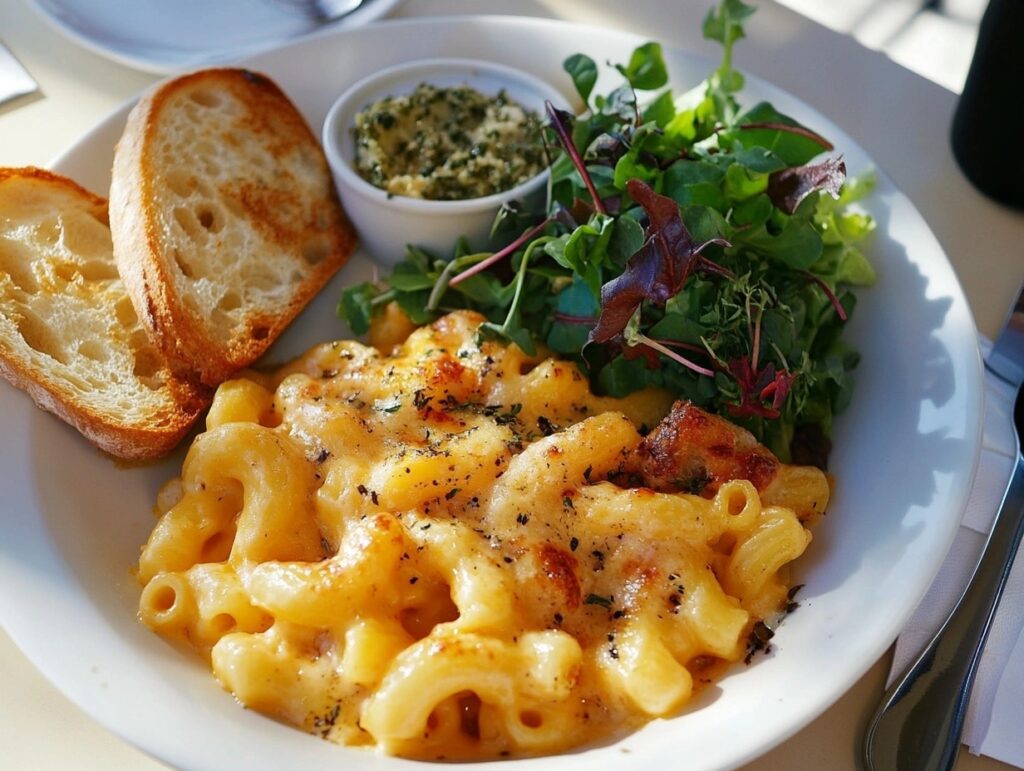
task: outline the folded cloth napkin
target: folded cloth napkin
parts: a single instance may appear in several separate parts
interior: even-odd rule
[[[945,619],[959,598],[975,567],[1015,462],[1015,445],[1012,427],[1014,389],[986,372],[986,402],[983,446],[979,466],[957,536],[938,576],[898,639],[889,678],[893,680],[913,661]],[[1024,553],[1023,546],[1014,564],[980,662],[967,714],[963,740],[973,754],[991,757],[1024,769],[1024,733],[1021,729],[1021,716],[1024,712]],[[982,338],[982,351],[987,356],[992,343]]]
[[[12,99],[35,92],[38,87],[35,81],[7,48],[0,42],[0,105]]]

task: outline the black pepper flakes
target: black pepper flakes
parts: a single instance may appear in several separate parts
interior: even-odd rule
[[[416,409],[421,411],[428,405],[432,398],[432,397],[426,394],[424,389],[418,389],[414,392],[413,399],[413,403]]]
[[[746,655],[744,659],[744,664],[750,664],[755,654],[761,651],[767,653],[771,651],[770,641],[774,636],[775,632],[762,621],[758,621],[752,629],[747,641],[747,648]]]

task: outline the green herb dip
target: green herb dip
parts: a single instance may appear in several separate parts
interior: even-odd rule
[[[385,97],[359,113],[355,118],[356,169],[365,180],[393,195],[434,200],[463,200],[481,197],[508,190],[538,174],[545,164],[538,116],[511,99],[504,90],[491,97],[467,86],[441,88],[422,83],[409,95]]]

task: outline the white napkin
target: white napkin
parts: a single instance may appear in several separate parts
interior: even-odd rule
[[[917,656],[957,602],[975,567],[1015,462],[1012,417],[1014,389],[987,373],[984,438],[979,467],[956,539],[936,579],[897,641],[890,681],[901,673]],[[988,756],[1024,769],[1024,733],[1021,729],[1021,716],[1024,712],[1024,553],[1023,546],[1014,564],[980,662],[966,718],[963,740],[973,754]],[[980,343],[986,357],[992,344],[983,338]]]
[[[35,81],[7,48],[0,42],[0,105],[12,99],[35,92],[38,87]]]

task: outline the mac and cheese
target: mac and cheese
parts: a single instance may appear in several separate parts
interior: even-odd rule
[[[390,356],[354,342],[322,344],[270,377],[253,373],[220,386],[203,433],[188,452],[181,477],[164,487],[158,505],[163,513],[140,557],[141,619],[160,634],[186,642],[207,656],[215,675],[242,703],[337,742],[415,758],[468,759],[555,752],[676,712],[719,663],[742,659],[751,627],[786,601],[785,566],[803,552],[811,537],[800,520],[824,508],[829,491],[823,475],[758,461],[762,479],[738,479],[720,466],[721,456],[752,448],[718,438],[696,476],[682,483],[708,497],[674,491],[679,479],[665,473],[665,455],[681,454],[679,406],[653,431],[672,406],[666,393],[647,391],[622,399],[596,397],[576,367],[479,338],[479,316],[462,311],[414,332]],[[741,440],[747,434],[714,417],[707,427]],[[799,481],[787,499],[785,479]]]

